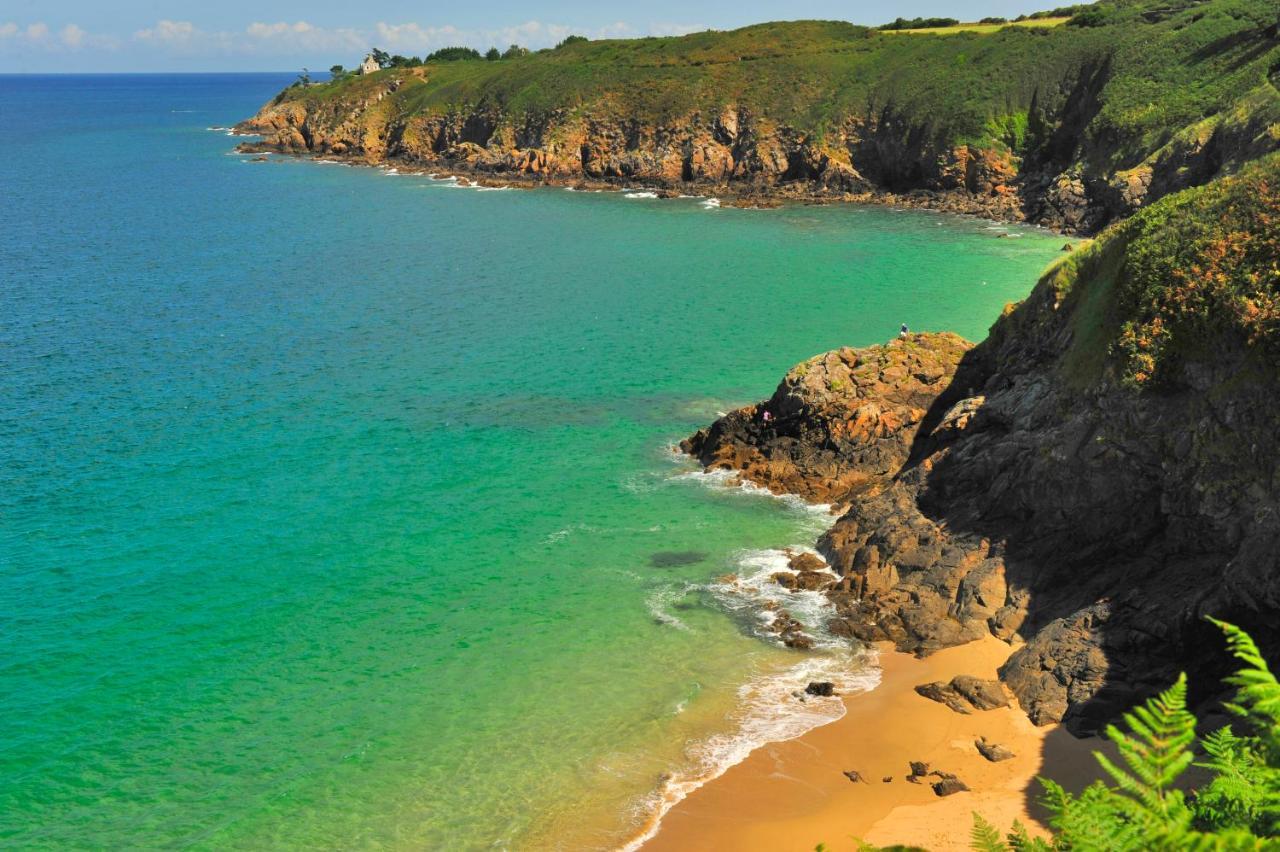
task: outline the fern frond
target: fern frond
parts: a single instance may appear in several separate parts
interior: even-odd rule
[[[1008,845],[1013,852],[1053,852],[1053,845],[1041,838],[1033,838],[1029,835],[1025,826],[1019,821],[1015,819],[1010,832],[1007,836]]]
[[[1275,729],[1280,727],[1280,686],[1255,642],[1243,629],[1231,624],[1211,618],[1207,619],[1224,631],[1229,651],[1244,665],[1241,669],[1225,680],[1238,688],[1233,702],[1227,705],[1233,712],[1248,717],[1257,725],[1270,731],[1273,741],[1276,737]]]
[[[976,812],[973,815],[974,822],[970,837],[971,841],[970,848],[976,852],[1009,852],[1008,848],[1002,840],[999,831]]]
[[[1194,740],[1195,717],[1186,710],[1186,678],[1184,673],[1171,687],[1125,715],[1124,719],[1132,734],[1125,734],[1113,725],[1107,727],[1106,735],[1115,744],[1124,765],[1123,769],[1099,752],[1094,756],[1119,789],[1141,805],[1148,815],[1166,823],[1182,821],[1184,806],[1182,794],[1170,787],[1194,760],[1190,747]],[[1141,822],[1142,814],[1134,813],[1131,818]]]

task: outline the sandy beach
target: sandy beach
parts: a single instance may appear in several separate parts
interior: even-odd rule
[[[884,679],[875,691],[848,697],[846,716],[797,739],[764,747],[685,799],[667,814],[657,835],[643,847],[647,850],[734,849],[739,850],[811,850],[821,842],[832,850],[857,849],[859,840],[877,845],[904,844],[935,850],[967,849],[974,811],[1005,831],[1018,818],[1035,833],[1043,833],[1036,776],[1052,766],[1051,776],[1071,790],[1080,789],[1100,774],[1090,750],[1100,747],[1098,739],[1078,740],[1058,726],[1036,728],[1016,706],[964,715],[915,693],[914,686],[963,674],[992,678],[1013,648],[990,637],[922,659],[884,649],[880,656]],[[956,774],[971,790],[940,799],[927,783],[908,783],[909,761],[926,761],[932,769]],[[984,737],[1013,751],[1015,758],[992,764],[977,751],[974,740]],[[857,770],[867,783],[850,782],[843,772]]]

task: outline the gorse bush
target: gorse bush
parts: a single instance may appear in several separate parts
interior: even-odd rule
[[[1043,778],[1053,839],[1031,838],[1019,824],[1005,837],[976,813],[971,846],[983,852],[1074,850],[1081,852],[1128,852],[1134,850],[1280,850],[1280,686],[1250,636],[1233,625],[1214,621],[1225,633],[1230,651],[1244,666],[1227,681],[1237,688],[1235,699],[1226,706],[1242,720],[1245,733],[1238,734],[1228,725],[1200,742],[1206,759],[1195,763],[1196,721],[1186,707],[1186,675],[1164,692],[1124,716],[1128,733],[1109,725],[1106,736],[1118,747],[1119,763],[1094,753],[1112,783],[1096,782],[1075,797],[1053,782]],[[1192,763],[1209,773],[1209,780],[1188,794],[1177,786]]]

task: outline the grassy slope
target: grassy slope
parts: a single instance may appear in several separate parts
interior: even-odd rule
[[[1178,368],[1185,359],[1210,357],[1223,347],[1244,346],[1261,364],[1280,360],[1280,157],[1279,153],[1256,162],[1237,175],[1166,197],[1102,233],[1095,241],[1052,266],[1039,286],[1051,287],[1071,315],[1072,341],[1063,363],[1065,378],[1078,388],[1092,385],[1108,374],[1131,386],[1156,386],[1178,382]]]
[[[818,139],[835,123],[889,107],[942,142],[1020,146],[1033,96],[1050,112],[1065,99],[1064,86],[1085,66],[1110,61],[1111,75],[1101,95],[1101,108],[1081,134],[1092,141],[1093,167],[1107,171],[1134,165],[1179,133],[1237,108],[1246,94],[1279,115],[1277,92],[1267,77],[1280,62],[1276,41],[1262,33],[1280,14],[1279,0],[1115,0],[1119,7],[1107,27],[998,27],[994,32],[884,33],[842,22],[814,21],[763,24],[729,32],[704,32],[682,37],[595,41],[499,62],[470,61],[429,65],[426,81],[412,80],[393,96],[401,115],[486,108],[516,120],[556,111],[631,118],[649,124],[679,119],[697,111],[709,116],[732,104]],[[377,87],[389,72],[287,92],[285,98],[338,99]]]
[[[951,27],[922,28],[884,31],[888,33],[915,34],[930,34],[945,35],[963,32],[970,32],[988,34],[996,32],[1007,27],[1052,27],[1064,25],[1070,19],[1063,17],[1057,17],[1001,23],[984,24],[980,23],[964,23]]]

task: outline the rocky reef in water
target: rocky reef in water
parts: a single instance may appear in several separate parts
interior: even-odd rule
[[[1020,644],[1000,673],[1035,724],[1063,722],[1077,735],[1091,732],[1186,669],[1208,690],[1229,667],[1204,614],[1246,625],[1270,654],[1280,650],[1280,312],[1279,247],[1270,225],[1279,209],[1280,163],[1272,158],[1246,175],[1168,199],[1051,268],[1025,301],[1007,310],[976,347],[951,334],[917,334],[877,346],[828,352],[792,368],[769,400],[730,413],[685,441],[682,448],[710,468],[732,469],[764,487],[843,505],[843,513],[817,545],[841,579],[828,593],[840,612],[832,631],[923,655],[987,635]],[[1133,351],[1134,329],[1164,330],[1164,348],[1153,367],[1151,346]],[[1216,279],[1212,263],[1224,253],[1235,262],[1231,288]],[[1149,293],[1137,284],[1167,281]]]

